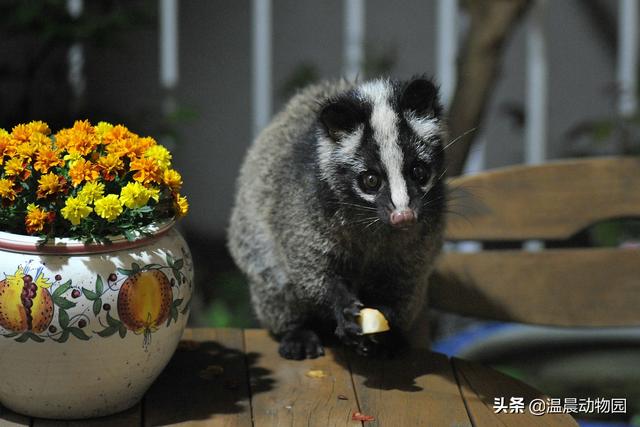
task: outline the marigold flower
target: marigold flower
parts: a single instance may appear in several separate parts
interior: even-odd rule
[[[104,179],[108,181],[112,181],[118,174],[118,173],[124,169],[124,163],[120,157],[115,154],[111,153],[107,155],[102,157],[97,160],[97,164],[100,171]]]
[[[0,196],[2,199],[6,199],[11,201],[15,200],[16,192],[14,188],[14,183],[10,180],[2,178],[4,179],[0,179]]]
[[[106,134],[111,131],[114,127],[113,125],[109,123],[104,121],[100,121],[94,128],[97,135],[101,138],[103,138],[105,134]]]
[[[189,207],[188,201],[187,200],[185,196],[176,195],[175,202],[175,208],[177,216],[181,217],[186,215],[188,211]]]
[[[83,187],[78,193],[77,197],[85,202],[85,203],[90,204],[103,197],[105,188],[104,184],[97,182],[87,182]]]
[[[160,189],[156,187],[149,187],[147,189],[151,198],[157,202],[159,201],[160,193]]]
[[[52,167],[60,166],[64,166],[64,162],[59,156],[59,152],[49,147],[46,147],[39,150],[36,156],[36,160],[34,163],[34,169],[44,174],[48,172]]]
[[[28,141],[30,137],[33,132],[28,125],[24,124],[18,124],[12,129],[11,136],[15,141],[20,142],[24,142]]]
[[[108,145],[112,144],[115,142],[122,142],[133,137],[134,135],[128,128],[122,125],[110,126],[112,127],[108,128],[109,123],[101,122],[104,125],[98,124],[100,130],[97,129],[97,131],[102,138],[103,144]]]
[[[58,132],[55,136],[57,147],[66,150],[71,154],[87,155],[97,147],[99,141],[94,128],[87,120],[83,121],[76,121],[72,129],[65,129]]]
[[[146,205],[151,195],[148,189],[138,182],[132,182],[123,187],[121,191],[119,201],[125,206],[131,209],[136,209],[142,207]]]
[[[38,199],[45,198],[51,195],[55,195],[62,190],[63,183],[61,177],[60,177],[53,173],[49,173],[45,175],[42,175],[38,181],[38,185],[37,196]]]
[[[171,164],[172,156],[170,152],[162,145],[153,145],[144,152],[144,157],[154,159],[157,163],[160,169],[163,171],[169,168]]]
[[[85,181],[95,181],[99,177],[99,173],[97,169],[93,163],[84,159],[85,158],[80,158],[72,163],[69,169],[69,177],[71,178],[73,186],[76,187]]]
[[[39,208],[39,207],[32,203],[27,206],[27,213],[25,217],[25,221],[26,229],[29,234],[34,234],[38,232],[43,232],[45,224],[50,218],[49,213]]]
[[[24,159],[17,157],[7,160],[4,166],[5,170],[5,176],[13,176],[21,178],[23,180],[27,179],[30,175],[30,171],[26,167],[28,163]]]
[[[154,181],[156,182],[159,180],[160,172],[160,168],[156,160],[151,158],[141,158],[132,161],[130,165],[131,172],[132,170],[137,172],[133,175],[133,179],[144,184],[147,184]]]
[[[178,192],[182,186],[183,183],[181,175],[175,170],[171,169],[166,169],[163,174],[163,183],[173,190],[173,191]]]
[[[75,197],[69,197],[66,202],[65,207],[61,208],[61,213],[64,218],[68,220],[74,225],[78,225],[82,219],[86,218],[92,211],[92,208],[87,205],[84,201],[79,198]]]
[[[123,209],[122,205],[117,195],[113,194],[110,194],[100,199],[95,201],[94,208],[97,215],[111,222],[114,220],[122,213]]]
[[[46,123],[42,121],[32,121],[26,125],[29,131],[31,131],[32,135],[36,133],[39,134],[43,134],[41,135],[47,136],[51,134],[51,131],[47,123]]]

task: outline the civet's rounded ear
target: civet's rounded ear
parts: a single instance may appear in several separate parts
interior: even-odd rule
[[[441,108],[438,97],[438,90],[431,80],[420,78],[412,81],[405,88],[400,101],[400,107],[402,111],[412,111],[418,116],[424,117],[433,115],[437,116],[441,113]]]
[[[359,124],[364,123],[363,113],[357,106],[350,102],[341,100],[332,101],[323,107],[320,113],[320,121],[330,138],[337,142],[343,136],[355,130]]]

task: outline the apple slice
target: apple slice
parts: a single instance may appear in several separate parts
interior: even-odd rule
[[[390,330],[389,324],[387,320],[381,312],[375,309],[371,308],[364,308],[360,310],[358,321],[360,326],[361,326],[363,334],[372,334],[386,331]]]

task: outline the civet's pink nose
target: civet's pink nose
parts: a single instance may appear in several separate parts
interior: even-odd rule
[[[393,211],[390,216],[390,222],[392,226],[397,227],[405,227],[410,225],[416,222],[416,217],[415,212],[411,209],[408,209],[400,211]]]

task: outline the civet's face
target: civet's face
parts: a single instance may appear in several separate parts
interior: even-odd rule
[[[364,84],[337,98],[328,101],[321,111],[318,150],[321,178],[328,183],[342,209],[351,210],[355,218],[359,217],[364,225],[382,223],[397,229],[408,229],[428,216],[430,212],[441,212],[444,205],[444,187],[442,183],[444,126],[441,120],[441,109],[436,88],[430,80],[416,79],[405,83],[379,80]]]

